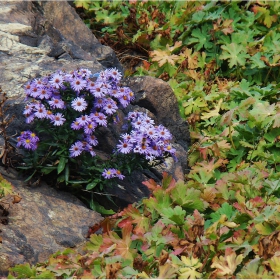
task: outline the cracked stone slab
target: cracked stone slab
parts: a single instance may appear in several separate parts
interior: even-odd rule
[[[9,173],[0,166],[0,172],[8,181],[12,183],[16,191],[22,199],[19,204],[11,204],[9,208],[8,225],[0,224],[2,243],[0,243],[0,276],[7,276],[8,268],[20,263],[26,262],[33,264],[46,261],[51,254],[69,247],[74,248],[81,248],[87,240],[86,238],[89,227],[103,219],[101,215],[85,207],[82,202],[72,195],[68,193],[58,191],[43,183],[36,187],[28,187],[20,177],[16,171],[10,169]]]

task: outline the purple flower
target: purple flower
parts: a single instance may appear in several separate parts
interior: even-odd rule
[[[90,121],[88,124],[84,125],[84,133],[87,134],[91,134],[95,129],[97,125],[94,121]]]
[[[138,145],[137,148],[138,153],[143,154],[148,154],[149,152],[149,150],[148,145],[144,144],[140,144],[142,145]]]
[[[108,94],[111,96],[116,98],[120,97],[118,94],[118,90],[116,89],[111,89]]]
[[[129,112],[127,118],[128,119],[132,121],[135,121],[133,120],[137,119],[138,115],[138,112]]]
[[[83,147],[84,151],[86,151],[90,153],[92,157],[96,156],[96,153],[94,151],[92,146],[85,142],[83,142]]]
[[[122,180],[126,177],[125,176],[121,174],[120,170],[116,170],[115,168],[115,176]]]
[[[25,114],[26,119],[26,123],[32,123],[34,121],[35,117],[35,115],[33,114]]]
[[[90,89],[90,91],[94,97],[99,98],[105,97],[104,96],[104,95],[102,87],[103,84],[101,83],[95,83],[95,86]]]
[[[108,95],[110,93],[111,89],[112,88],[110,83],[102,83],[101,86],[102,92],[106,95]]]
[[[72,108],[77,111],[81,112],[86,109],[88,104],[87,103],[84,98],[80,97],[78,97],[74,99],[71,103]]]
[[[107,126],[107,122],[106,117],[103,113],[99,112],[100,113],[96,112],[94,115],[94,119],[99,125],[103,126]]]
[[[70,153],[70,157],[76,157],[80,155],[82,153],[83,149],[83,143],[80,141],[75,142],[77,143],[72,144],[70,150],[69,148]]]
[[[120,141],[120,144],[117,145],[117,150],[121,153],[127,154],[128,153],[132,150],[133,146],[133,145],[125,141]]]
[[[23,146],[25,148],[31,150],[36,150],[38,145],[39,139],[36,135],[36,134],[30,131],[23,131],[19,137],[17,138],[18,144],[17,142],[17,147]]]
[[[81,77],[74,77],[70,83],[73,90],[78,91],[76,92],[80,92],[83,88],[85,88],[87,84],[86,80],[85,80]]]
[[[102,172],[102,176],[106,179],[110,179],[113,178],[113,174],[111,170],[112,169],[104,169],[103,174]]]
[[[97,140],[95,135],[91,134],[93,135],[86,135],[85,140],[86,141],[91,145],[96,146],[98,144],[98,140]]]
[[[176,150],[173,148],[172,148],[171,144],[169,144],[165,146],[164,149],[166,151],[172,155],[175,155]]]
[[[31,86],[30,95],[31,97],[36,98],[39,96],[39,87],[36,85],[32,84]]]
[[[84,126],[91,122],[91,118],[87,115],[82,115],[81,117],[77,118],[76,119],[76,120],[80,126]]]
[[[32,88],[32,82],[28,82],[25,86],[24,89],[27,96],[29,96],[31,94]]]
[[[30,139],[24,139],[22,142],[22,146],[23,144],[24,148],[32,150],[36,150],[37,149],[37,145],[33,143]]]
[[[126,95],[123,95],[123,96],[119,98],[119,101],[123,107],[127,107],[129,105],[130,101]]]
[[[73,121],[71,125],[71,128],[74,130],[78,130],[82,128],[82,127],[77,120],[75,121]]]
[[[116,177],[122,180],[125,176],[121,174],[120,170],[114,169],[115,168],[112,168],[108,169],[104,169],[103,174],[102,172],[102,176],[106,179],[110,179]]]
[[[46,113],[46,119],[52,120],[54,116],[52,112],[53,111],[47,110]]]
[[[119,81],[120,81],[122,76],[120,72],[115,68],[110,68],[112,69],[105,70],[106,74],[108,74],[108,76],[111,76],[114,80]]]
[[[59,126],[63,125],[63,124],[66,120],[62,114],[63,113],[58,113],[54,115],[53,114],[52,121],[55,126]]]
[[[93,90],[95,89],[96,83],[95,81],[87,80],[87,84],[86,89],[90,91],[92,93]]]
[[[115,113],[118,108],[115,103],[112,99],[108,99],[110,100],[107,100],[104,107],[103,106],[103,110],[107,113],[106,114],[110,115],[114,113]]]
[[[153,139],[154,140],[158,138],[158,134],[154,126],[149,126],[149,127],[146,131],[147,134],[149,138]]]
[[[102,98],[97,98],[94,103],[94,106],[97,108],[103,108],[103,107],[105,104],[105,100]]]
[[[125,133],[126,134],[122,134],[120,137],[125,141],[127,142],[131,142],[135,139],[133,138],[132,137],[130,134]]]
[[[29,135],[29,140],[30,138],[31,142],[36,143],[39,141],[39,137],[33,132],[32,131]]]
[[[51,96],[51,94],[49,90],[48,91],[46,87],[41,87],[39,90],[39,96],[37,96],[41,99],[49,99]]]
[[[57,109],[55,108],[60,109],[64,109],[65,105],[64,101],[61,99],[57,98],[53,98],[49,101],[48,102],[51,107],[52,108]]]
[[[46,118],[47,111],[44,105],[42,104],[39,104],[35,105],[35,115],[34,113],[35,117],[36,117],[40,119],[42,119]]]
[[[61,87],[64,80],[63,81],[63,76],[57,73],[55,73],[52,77],[49,82],[50,82],[51,86],[52,86],[57,89]]]
[[[149,117],[146,115],[139,115],[142,117],[140,117],[146,125],[154,125],[154,120],[153,120]]]
[[[134,94],[130,89],[129,92],[127,96],[128,96],[130,102],[131,101],[135,99],[135,95]]]
[[[165,140],[170,140],[172,137],[171,133],[162,125],[159,125],[157,128],[158,133],[159,137],[163,138]]]
[[[34,106],[33,104],[26,104],[23,112],[24,115],[29,114],[31,114]]]
[[[135,127],[133,128],[140,129],[144,126],[144,122],[143,122],[142,118],[138,117],[137,120],[134,121],[132,125]]]
[[[88,69],[81,68],[80,70],[79,68],[78,74],[82,76],[84,78],[88,79],[92,74],[92,72]]]

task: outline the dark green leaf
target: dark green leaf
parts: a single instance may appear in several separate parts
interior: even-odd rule
[[[59,174],[64,170],[66,162],[67,162],[67,159],[65,157],[61,157],[59,161],[59,163],[57,169],[57,174]]]

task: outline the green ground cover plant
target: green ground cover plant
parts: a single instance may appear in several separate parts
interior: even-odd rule
[[[151,196],[111,216],[106,217],[103,222],[91,228],[89,241],[85,246],[85,253],[81,254],[69,249],[52,255],[45,263],[32,266],[25,264],[11,268],[9,278],[177,278],[275,279],[280,277],[280,256],[279,249],[280,211],[279,207],[280,191],[280,105],[279,101],[280,31],[280,4],[276,1],[117,1],[75,1],[76,7],[85,21],[99,39],[114,48],[121,59],[129,58],[133,62],[126,71],[126,75],[149,75],[163,79],[170,84],[178,100],[181,116],[188,120],[193,142],[188,154],[189,170],[184,182],[177,182],[165,172],[160,185],[151,180],[143,183],[151,190]],[[135,54],[123,53],[125,49],[140,53],[137,59]],[[103,230],[102,234],[96,234],[99,229]]]

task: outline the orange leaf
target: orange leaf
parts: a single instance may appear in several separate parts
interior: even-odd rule
[[[149,70],[151,64],[148,62],[144,60],[142,63],[143,64],[143,68],[146,70]]]

